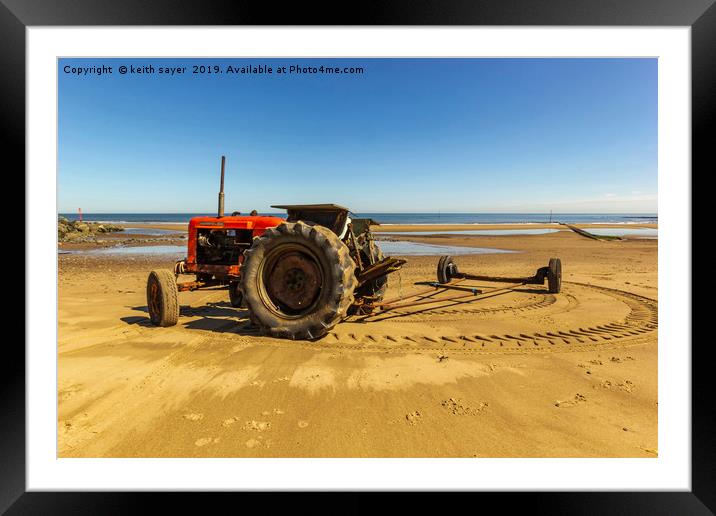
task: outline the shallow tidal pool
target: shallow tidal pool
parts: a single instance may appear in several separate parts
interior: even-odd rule
[[[514,251],[493,248],[471,247],[451,246],[428,244],[404,241],[376,241],[385,255],[422,256],[428,256],[478,254],[507,253],[513,253]],[[120,246],[78,251],[72,251],[62,254],[120,255],[163,255],[186,256],[186,246],[168,245],[158,245],[156,246]]]

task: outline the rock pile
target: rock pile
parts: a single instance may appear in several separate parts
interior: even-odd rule
[[[61,242],[82,242],[95,241],[98,235],[106,233],[110,233],[124,231],[124,227],[119,225],[104,223],[91,223],[79,221],[72,221],[60,216],[58,219],[58,240]]]

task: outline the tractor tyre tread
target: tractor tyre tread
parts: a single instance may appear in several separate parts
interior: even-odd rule
[[[244,254],[244,259],[241,265],[240,286],[252,323],[260,327],[264,334],[276,337],[305,340],[314,340],[323,336],[336,324],[345,318],[349,308],[354,302],[354,291],[357,285],[355,274],[355,265],[345,244],[330,230],[322,226],[306,224],[300,221],[293,223],[284,223],[263,233]],[[326,282],[315,307],[311,312],[296,318],[284,318],[267,308],[257,283],[261,280],[259,273],[266,255],[284,243],[297,243],[306,247],[318,257]]]

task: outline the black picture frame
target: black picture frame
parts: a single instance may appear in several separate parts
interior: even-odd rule
[[[209,0],[157,0],[150,2],[139,0],[0,0],[0,78],[4,163],[14,163],[13,170],[25,169],[25,29],[30,26],[141,25],[452,25],[690,26],[692,41],[692,178],[699,169],[704,175],[716,169],[712,156],[714,119],[716,115],[716,7],[713,0],[623,0],[619,1],[555,0],[544,2],[521,0],[403,1],[359,3],[344,11],[332,7],[315,7],[298,1],[279,8],[268,3],[228,2]],[[524,504],[535,514],[587,513],[592,514],[713,514],[716,507],[716,450],[714,444],[714,409],[709,395],[712,391],[707,346],[690,346],[692,354],[692,490],[687,492],[483,493],[480,497],[499,498],[502,512]],[[139,493],[25,492],[25,357],[22,349],[5,349],[5,354],[11,358],[4,363],[0,401],[0,511],[9,514],[123,514],[148,508],[160,497],[164,512],[176,507],[186,511],[193,504],[186,493]],[[341,512],[356,512],[359,508],[368,509],[373,504],[353,494],[350,503],[343,502]],[[240,496],[247,505],[252,496],[245,494],[213,494],[225,498]],[[412,503],[424,507],[424,497],[417,495],[404,509]]]

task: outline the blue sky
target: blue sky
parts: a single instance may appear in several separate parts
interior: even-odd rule
[[[226,209],[270,211],[270,204],[335,202],[360,212],[467,212],[644,213],[657,211],[657,60],[651,59],[292,59],[65,59],[59,60],[58,211],[111,212],[214,212],[222,153],[227,157]],[[267,65],[275,69],[272,75],[190,74],[193,64],[225,66]],[[363,74],[276,74],[278,66],[362,66]],[[185,75],[117,74],[119,65],[188,66]],[[113,74],[77,76],[63,71],[65,66],[113,66]]]

